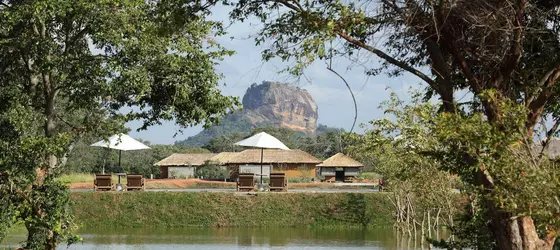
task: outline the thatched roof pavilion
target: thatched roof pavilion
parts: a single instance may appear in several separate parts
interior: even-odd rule
[[[363,164],[341,153],[337,153],[326,160],[322,163],[316,166],[320,168],[320,174],[324,177],[326,181],[330,182],[335,181],[339,182],[346,181],[358,176],[363,166]]]
[[[319,167],[363,167],[363,164],[349,157],[342,153],[337,153],[326,160],[322,163],[317,165]]]

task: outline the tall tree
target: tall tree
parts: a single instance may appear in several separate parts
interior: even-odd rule
[[[65,164],[68,154],[81,135],[91,133],[104,136],[123,130],[124,122],[135,119],[143,120],[143,129],[164,120],[173,120],[181,126],[212,123],[239,103],[236,99],[222,95],[216,86],[221,76],[213,69],[221,58],[232,53],[216,43],[213,37],[223,34],[221,23],[205,20],[213,1],[186,1],[116,0],[112,1],[68,0],[44,0],[38,1],[0,0],[0,95],[2,100],[0,119],[4,133],[0,133],[0,141],[2,156],[0,162],[0,189],[3,193],[1,201],[17,208],[17,213],[1,213],[3,221],[13,221],[14,217],[24,221],[28,231],[27,249],[54,249],[60,241],[77,239],[66,234],[70,227],[67,211],[68,196],[64,187],[54,179]]]
[[[394,77],[404,73],[413,75],[427,85],[426,97],[438,96],[441,101],[441,110],[463,119],[452,119],[455,123],[463,121],[468,123],[469,129],[463,128],[464,133],[475,133],[465,137],[456,136],[450,123],[443,123],[450,134],[442,133],[440,138],[455,146],[449,148],[447,160],[455,159],[460,168],[451,168],[465,181],[482,189],[474,192],[482,198],[488,224],[499,249],[550,249],[559,230],[557,204],[550,219],[536,223],[537,213],[523,204],[513,204],[511,210],[496,198],[501,190],[509,190],[499,164],[508,151],[490,143],[514,141],[505,139],[514,138],[527,148],[532,148],[534,140],[541,128],[540,124],[554,124],[545,131],[547,144],[552,136],[557,133],[560,122],[558,108],[560,68],[560,2],[553,0],[475,0],[471,1],[395,0],[331,1],[270,0],[266,1],[239,0],[230,15],[233,19],[242,21],[254,15],[264,23],[256,39],[257,43],[271,45],[262,53],[265,60],[275,57],[295,61],[286,71],[298,75],[315,60],[334,60],[339,56],[348,57],[366,66],[366,74],[376,74],[383,71]],[[549,173],[549,169],[541,164],[514,164],[516,173],[524,171],[520,168],[539,169],[541,173]],[[458,90],[467,91],[473,94],[473,100],[459,104],[455,95]],[[364,54],[371,54],[381,62],[380,67],[362,62]],[[511,116],[521,117],[523,121],[515,120]],[[490,133],[485,135],[477,135],[482,131]],[[468,140],[479,140],[474,143]]]

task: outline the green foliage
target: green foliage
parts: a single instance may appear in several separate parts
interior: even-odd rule
[[[410,202],[414,208],[414,215],[407,209],[404,214],[397,213],[397,217],[412,218],[417,221],[424,221],[424,215],[418,212],[441,210],[447,225],[456,236],[453,240],[446,242],[438,242],[437,245],[448,249],[474,247],[478,249],[493,249],[497,242],[491,228],[492,219],[487,206],[480,205],[489,202],[512,217],[532,216],[538,231],[542,236],[557,225],[559,212],[555,194],[560,187],[558,176],[559,170],[556,164],[545,159],[536,158],[533,147],[528,145],[523,133],[519,128],[525,124],[525,116],[519,105],[505,103],[499,106],[503,115],[500,121],[490,125],[481,114],[475,113],[470,115],[462,114],[437,113],[437,107],[429,103],[422,104],[418,93],[412,93],[413,98],[410,104],[405,104],[393,95],[390,101],[384,103],[387,114],[393,115],[394,120],[386,119],[371,121],[373,128],[367,131],[364,136],[358,139],[361,143],[349,150],[358,158],[375,166],[375,172],[382,174],[386,185],[395,195],[394,203],[399,211],[399,202]],[[454,218],[457,203],[448,197],[454,185],[449,173],[459,176],[462,184],[462,191],[471,195],[466,208],[459,218]],[[480,178],[487,178],[492,175],[492,189],[484,188],[479,184]]]
[[[70,197],[67,186],[57,181],[50,180],[46,180],[45,184],[40,187],[34,187],[30,193],[27,202],[32,203],[19,207],[20,218],[25,218],[24,223],[28,230],[33,230],[33,232],[28,232],[28,238],[26,244],[26,249],[42,249],[46,246],[53,247],[57,245],[61,242],[65,242],[70,245],[81,240],[81,238],[75,235],[69,234],[70,231],[76,227],[73,223],[70,211]],[[34,208],[38,206],[45,208],[40,212]],[[43,213],[39,215],[31,215],[34,213]]]
[[[466,117],[453,114],[443,114],[436,117],[432,131],[438,139],[446,142],[445,147],[435,152],[436,157],[444,159],[446,163],[443,168],[459,175],[467,186],[468,190],[483,202],[487,202],[498,208],[500,212],[514,218],[529,216],[533,219],[538,232],[541,236],[550,233],[560,226],[560,210],[557,198],[557,192],[560,188],[559,168],[558,164],[546,158],[542,158],[535,152],[534,147],[521,128],[526,124],[526,116],[523,107],[517,104],[505,102],[498,105],[502,112],[502,116],[500,120],[492,124],[487,123],[483,116],[476,114]],[[492,189],[484,188],[480,184],[481,177],[485,180]],[[487,208],[478,208],[483,213],[488,213]]]
[[[152,174],[157,178],[160,173],[160,168],[153,164],[165,158],[174,153],[208,153],[208,150],[200,148],[192,148],[184,146],[168,145],[153,145],[149,142],[140,140],[145,144],[150,146],[150,150],[128,151],[121,152],[121,168],[118,167],[118,151],[109,149],[89,146],[92,143],[103,138],[91,138],[82,140],[76,144],[72,151],[69,155],[67,165],[64,170],[65,174],[82,173],[101,173],[103,166],[105,166],[105,172],[112,173],[123,172],[141,174],[148,178]]]
[[[313,183],[313,182],[312,178],[304,177],[298,177],[296,178],[288,178],[288,183]]]
[[[364,227],[367,227],[370,222],[372,218],[372,214],[368,214],[372,211],[367,207],[371,205],[367,199],[364,194],[359,194],[349,193],[346,198],[348,198],[344,201],[343,206],[347,211],[347,220],[356,222],[360,224]]]
[[[259,132],[265,132],[277,138],[287,146],[292,149],[300,149],[320,159],[326,159],[337,153],[342,152],[345,147],[353,143],[342,129],[330,128],[323,125],[318,126],[322,128],[314,135],[306,135],[301,132],[294,131],[288,128],[274,127],[259,127],[254,129],[249,133],[233,133],[226,135],[215,137],[211,139],[205,148],[215,153],[224,152],[239,152],[244,150],[245,148],[233,145],[234,143]]]
[[[460,213],[460,214],[457,220],[459,224],[449,228],[452,234],[456,236],[457,240],[447,241],[443,240],[435,241],[437,240],[427,239],[436,247],[446,249],[460,249],[471,248],[481,250],[493,250],[497,248],[496,243],[492,236],[491,232],[489,231],[488,222],[484,217],[484,212],[479,208],[469,205]]]
[[[224,179],[229,178],[229,171],[224,167],[213,164],[210,162],[205,162],[205,164],[199,167],[197,167],[195,175],[197,177],[207,179]]]
[[[380,180],[382,176],[381,175],[377,173],[367,172],[361,172],[358,177],[360,179],[375,181]]]
[[[60,241],[74,242],[77,238],[70,234],[70,219],[67,215],[66,188],[55,180],[64,170],[68,156],[82,137],[100,138],[124,131],[125,121],[140,120],[145,128],[165,120],[173,120],[181,126],[212,123],[240,104],[236,98],[223,96],[217,87],[221,76],[215,72],[215,66],[219,60],[232,53],[215,42],[214,37],[224,34],[220,23],[206,20],[210,6],[199,2],[120,0],[116,1],[56,0],[39,1],[0,1],[0,125],[0,144],[1,208],[7,207],[15,212],[1,212],[0,233],[15,220],[23,220],[29,233],[26,246],[31,249],[54,249]],[[83,168],[92,171],[98,163],[93,161]],[[148,157],[140,160],[144,166],[153,161]],[[130,167],[132,171],[149,172],[144,168],[134,169]],[[91,158],[103,159],[103,154],[98,154]]]
[[[237,138],[239,134],[245,134],[250,133],[253,128],[252,124],[241,112],[237,112],[229,115],[220,120],[219,123],[212,126],[204,130],[198,134],[190,137],[185,140],[181,141],[176,141],[174,145],[184,145],[192,147],[201,147],[206,146],[211,143],[212,139],[215,139],[220,137],[225,138]]]
[[[392,199],[396,216],[396,226],[401,230],[410,234],[419,227],[423,230],[434,230],[428,227],[428,215],[431,215],[430,225],[442,225],[450,227],[454,224],[454,217],[457,212],[457,204],[452,192],[453,184],[451,176],[446,172],[442,171],[442,162],[426,155],[426,152],[441,148],[442,144],[433,136],[430,130],[433,118],[437,116],[437,107],[429,103],[421,103],[421,96],[417,93],[413,93],[411,104],[405,104],[393,93],[390,100],[382,103],[385,113],[390,115],[395,119],[386,119],[374,120],[370,122],[371,126],[363,136],[353,135],[358,143],[348,149],[350,153],[366,165],[374,166],[373,171],[381,175],[384,181],[384,187],[393,193]],[[441,217],[436,218],[436,214]]]
[[[207,149],[212,152],[216,153],[223,152],[239,152],[244,150],[244,148],[243,147],[234,145],[234,143],[238,142],[246,137],[246,134],[235,132],[237,133],[232,133],[230,134],[212,138],[209,142],[205,147]]]
[[[371,145],[370,156],[377,151],[404,158],[408,166],[420,165],[435,170],[456,174],[463,182],[466,192],[482,201],[476,204],[485,222],[477,225],[487,225],[499,249],[550,248],[560,231],[560,208],[557,200],[558,181],[558,167],[533,150],[535,144],[545,137],[544,145],[559,132],[560,32],[559,2],[555,1],[496,1],[474,0],[458,4],[453,1],[428,1],[424,0],[371,2],[337,1],[236,1],[230,18],[241,21],[256,16],[263,24],[255,36],[256,45],[268,45],[262,53],[264,60],[276,58],[289,62],[285,71],[298,76],[303,75],[304,69],[316,60],[330,62],[340,57],[350,58],[351,62],[364,62],[362,56],[374,55],[380,63],[366,64],[366,74],[373,75],[384,72],[390,76],[398,76],[405,72],[411,73],[427,85],[423,100],[431,103],[436,96],[440,101],[420,109],[408,108],[410,119],[417,119],[422,126],[406,126],[403,132],[401,122],[408,122],[403,115],[398,124],[389,121],[378,121],[372,125],[393,133],[368,133],[364,143]],[[400,168],[383,174],[398,180],[408,180],[418,170],[413,166],[411,170]],[[385,140],[398,134],[407,135],[395,141]],[[385,165],[384,160],[371,160],[379,166]],[[520,224],[525,230],[513,230]],[[461,90],[473,95],[462,95]],[[408,156],[401,151],[411,151]]]
[[[44,154],[58,156],[64,154],[65,148],[62,146],[67,144],[69,140],[67,135],[60,135],[50,138],[37,136],[38,130],[33,126],[37,121],[38,117],[21,106],[15,104],[11,110],[1,110],[0,115],[0,121],[3,125],[3,133],[0,137],[0,192],[0,207],[8,209],[0,212],[1,219],[0,240],[4,237],[7,229],[16,222],[23,221],[28,230],[33,230],[25,243],[27,249],[39,249],[52,248],[62,241],[71,244],[80,239],[72,233],[73,226],[68,210],[68,197],[67,188],[57,181],[47,177],[40,186],[35,184],[37,176],[36,167],[43,168],[49,163],[44,158]],[[50,170],[56,173],[57,169]]]

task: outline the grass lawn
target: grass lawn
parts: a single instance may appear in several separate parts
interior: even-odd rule
[[[358,179],[368,180],[375,181],[379,180],[381,177],[381,175],[373,172],[362,172],[358,177]]]
[[[76,173],[72,174],[68,174],[60,176],[58,179],[64,183],[70,184],[73,183],[83,183],[88,182],[93,183],[94,178],[94,174]],[[116,175],[113,175],[112,178],[114,183],[117,183],[118,179]],[[122,177],[121,178],[121,183],[126,183],[126,178]]]

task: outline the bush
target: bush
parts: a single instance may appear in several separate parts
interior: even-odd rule
[[[311,183],[313,182],[312,178],[304,177],[298,177],[294,178],[289,178],[288,181],[290,183]]]
[[[229,178],[229,171],[225,168],[207,163],[206,163],[200,167],[199,166],[196,170],[195,176],[199,178],[212,179],[224,179]]]
[[[381,175],[377,174],[378,173],[368,172],[362,172],[358,177],[358,179],[365,180],[377,181],[377,180],[381,179]]]

